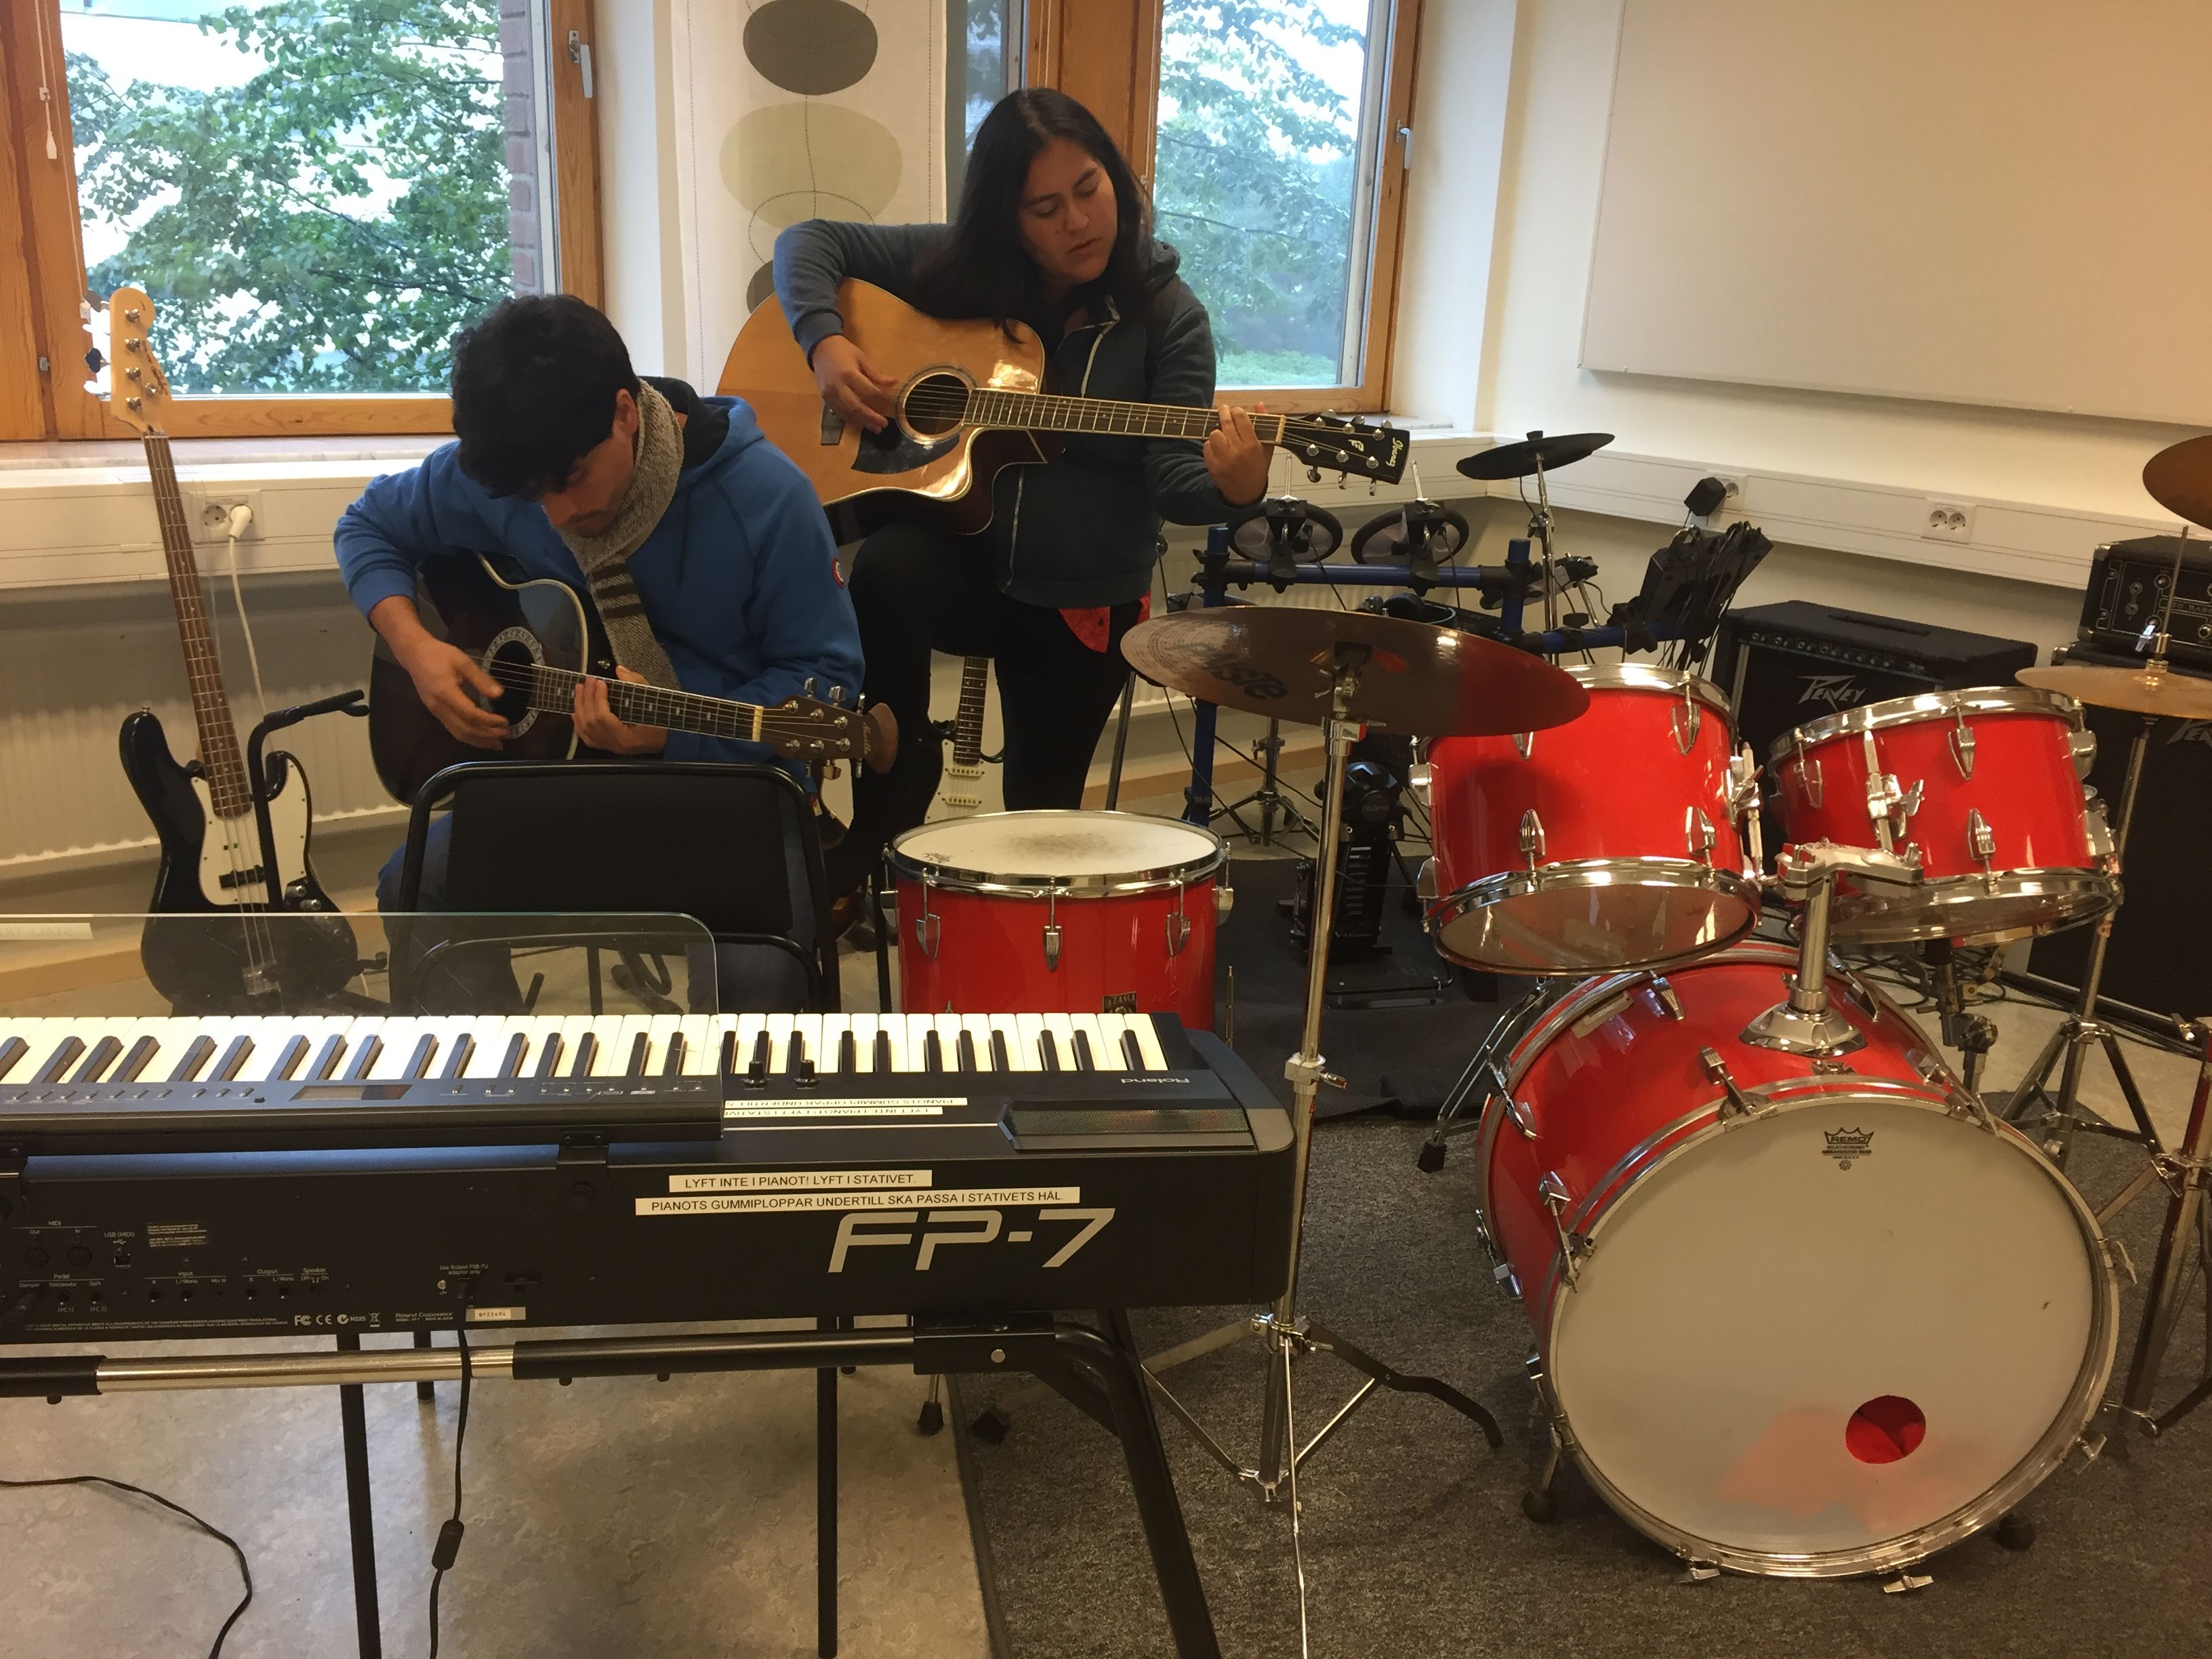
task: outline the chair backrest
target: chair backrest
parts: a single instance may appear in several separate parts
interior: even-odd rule
[[[788,773],[769,765],[611,760],[561,763],[471,762],[445,769],[426,782],[414,804],[400,887],[402,908],[413,908],[429,822],[441,804],[452,811],[443,906],[453,912],[679,913],[696,918],[720,944],[778,947],[805,966],[809,1005],[835,1009],[838,980],[813,804]]]

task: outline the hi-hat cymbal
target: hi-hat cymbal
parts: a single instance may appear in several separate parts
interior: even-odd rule
[[[2143,469],[2142,479],[2147,491],[2165,508],[2199,526],[2212,529],[2212,434],[2179,442],[2155,454]]]
[[[1572,720],[1588,706],[1588,695],[1573,678],[1536,656],[1462,631],[1374,613],[1270,606],[1240,606],[1189,611],[1152,619],[1130,630],[1122,641],[1124,657],[1146,678],[1205,701],[1279,720],[1321,725],[1331,714],[1333,665],[1340,649],[1361,664],[1350,718],[1404,734],[1509,734],[1543,729]]]
[[[1456,465],[1458,471],[1471,478],[1487,481],[1527,477],[1541,469],[1547,472],[1582,459],[1613,441],[1614,434],[1603,433],[1553,434],[1533,433],[1522,441],[1498,446],[1462,459]]]
[[[2166,672],[2160,674],[2141,668],[2069,663],[2045,667],[2033,667],[2019,671],[2015,678],[2023,685],[2062,693],[2084,703],[2150,715],[2190,720],[2212,720],[2212,678]]]

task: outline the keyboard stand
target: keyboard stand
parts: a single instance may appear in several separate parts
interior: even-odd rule
[[[830,1370],[846,1365],[905,1365],[919,1374],[1024,1372],[1051,1386],[1117,1437],[1179,1659],[1218,1659],[1218,1646],[1137,1351],[1124,1316],[1109,1316],[1108,1332],[1042,1318],[921,1322],[905,1328],[531,1340],[469,1349],[473,1378],[528,1380],[771,1370]],[[353,1529],[362,1659],[380,1656],[364,1438],[358,1430],[357,1389],[370,1383],[459,1382],[462,1359],[459,1348],[361,1350],[349,1333],[336,1354],[246,1352],[111,1359],[99,1353],[0,1357],[0,1397],[44,1397],[231,1387],[337,1384],[348,1439],[349,1510]],[[361,1451],[359,1482],[353,1480],[356,1448]]]

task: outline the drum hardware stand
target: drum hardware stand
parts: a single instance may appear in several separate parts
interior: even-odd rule
[[[2169,1190],[2169,1210],[2151,1277],[2144,1313],[2118,1413],[2136,1422],[2146,1437],[2157,1439],[2212,1395],[2212,1022],[2193,1025],[2190,1039],[2199,1045],[2203,1056],[2185,1136],[2177,1152],[2154,1154],[2153,1167]],[[2206,1358],[2197,1382],[2168,1410],[2154,1415],[2150,1408],[2160,1371],[2192,1275],[2203,1282],[2208,1322]]]
[[[1741,1033],[1741,1040],[1753,1045],[1797,1054],[1832,1057],[1864,1046],[1864,1033],[1829,1008],[1826,988],[1831,903],[1837,878],[1846,872],[1863,878],[1911,884],[1922,880],[1921,870],[1891,852],[1820,842],[1784,848],[1777,858],[1778,884],[1785,897],[1802,902],[1801,958],[1787,999],[1756,1018]]]
[[[1994,1021],[1968,1011],[1965,988],[1958,977],[1954,943],[1947,939],[1929,941],[1923,946],[1923,959],[1934,971],[1934,994],[1939,1016],[1941,1040],[1963,1054],[1962,1079],[1967,1091],[1979,1096],[1981,1071],[1997,1034]]]
[[[1279,842],[1275,819],[1280,814],[1283,836],[1296,833],[1318,841],[1320,832],[1294,802],[1283,794],[1279,787],[1279,763],[1283,744],[1279,721],[1270,720],[1266,738],[1254,743],[1255,756],[1263,763],[1261,787],[1251,793],[1214,809],[1235,823],[1250,844],[1273,847]],[[1260,827],[1255,833],[1243,817],[1242,809],[1253,806],[1258,810]]]

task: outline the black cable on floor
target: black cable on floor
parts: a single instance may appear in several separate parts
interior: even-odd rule
[[[122,1480],[95,1474],[83,1474],[64,1477],[24,1480],[0,1478],[0,1488],[23,1489],[72,1486],[98,1486],[143,1498],[178,1515],[229,1549],[236,1559],[244,1590],[241,1599],[217,1632],[209,1652],[210,1659],[218,1659],[228,1635],[252,1602],[254,1591],[247,1557],[238,1541],[195,1513],[161,1494]]]
[[[462,1456],[471,1402],[472,1366],[465,1334],[465,1305],[456,1322],[456,1337],[460,1358],[461,1375],[453,1468],[453,1507],[452,1516],[441,1527],[433,1553],[434,1572],[428,1595],[429,1659],[436,1659],[440,1650],[439,1597],[442,1578],[457,1558],[465,1529],[461,1519],[463,1496]]]

